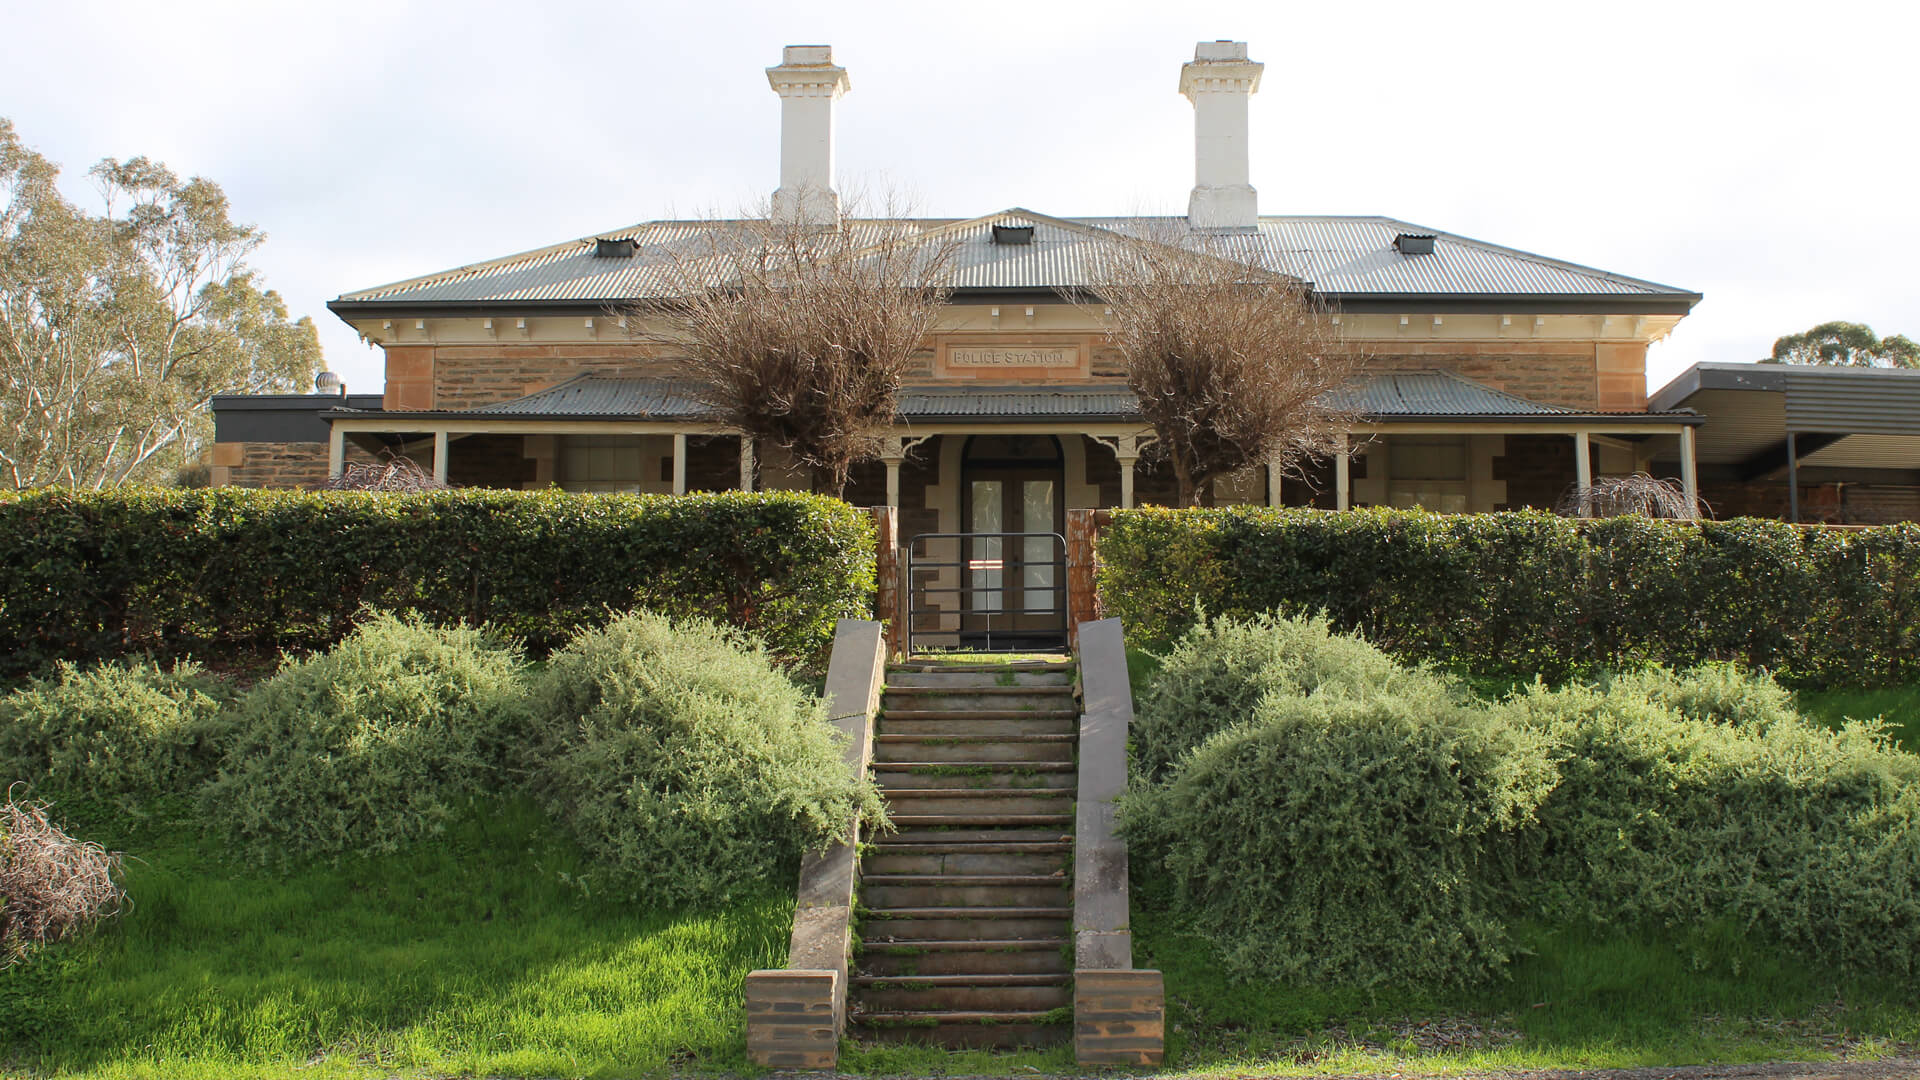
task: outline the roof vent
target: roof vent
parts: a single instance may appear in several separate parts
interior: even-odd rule
[[[624,238],[612,239],[600,238],[595,241],[595,258],[632,258],[636,252],[638,245],[634,238]]]
[[[992,228],[992,243],[1010,245],[1031,245],[1035,229],[1033,225],[1016,226],[995,224]]]
[[[1404,255],[1433,254],[1435,238],[1434,234],[1400,234],[1395,237],[1393,244],[1395,250]]]

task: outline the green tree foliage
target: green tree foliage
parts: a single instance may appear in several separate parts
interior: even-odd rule
[[[0,786],[20,781],[66,793],[153,795],[189,792],[210,775],[220,753],[224,728],[220,714],[230,695],[221,682],[186,662],[168,669],[145,659],[83,667],[62,662],[51,677],[34,679],[0,700]]]
[[[1865,324],[1834,321],[1821,324],[1801,333],[1780,337],[1774,343],[1771,354],[1762,362],[1773,363],[1890,368],[1920,368],[1920,344],[1902,335],[1880,338]]]
[[[530,766],[537,789],[552,816],[572,833],[603,870],[605,883],[648,902],[668,904],[725,899],[771,881],[790,880],[802,850],[846,838],[855,819],[884,820],[879,795],[871,781],[851,775],[843,759],[843,743],[819,698],[792,683],[751,640],[703,619],[676,620],[638,611],[581,636],[554,654],[534,686]]]
[[[263,862],[281,862],[314,856],[389,852],[444,831],[472,798],[501,791],[507,748],[524,731],[525,701],[520,652],[487,634],[467,628],[442,628],[385,614],[374,616],[330,651],[290,663],[246,694],[234,711],[232,742],[217,777],[201,792],[204,809],[229,837]]]
[[[265,238],[259,229],[230,221],[228,201],[218,185],[202,177],[184,180],[151,159],[103,160],[88,172],[103,197],[98,215],[69,202],[57,187],[59,167],[22,143],[10,121],[0,117],[0,482],[15,488],[54,485],[91,488],[168,476],[186,461],[210,432],[209,400],[214,394],[283,391],[305,386],[321,362],[317,331],[308,317],[290,322],[279,294],[262,288],[246,260]]]

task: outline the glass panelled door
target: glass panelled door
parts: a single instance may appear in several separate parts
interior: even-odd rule
[[[963,522],[970,533],[1060,533],[1064,531],[1063,476],[1058,443],[1050,436],[981,436],[970,440],[965,458]],[[1059,632],[1065,619],[1060,588],[1063,569],[1055,564],[1063,556],[1060,542],[1048,536],[1011,537],[975,535],[964,540],[967,592],[964,598],[963,636],[992,629],[995,634]]]

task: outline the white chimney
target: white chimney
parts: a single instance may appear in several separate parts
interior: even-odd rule
[[[782,100],[781,157],[780,186],[773,195],[772,210],[776,218],[806,224],[833,224],[839,220],[839,198],[833,187],[833,102],[851,87],[845,69],[833,65],[830,46],[819,45],[785,46],[782,65],[767,69],[769,83]]]
[[[1248,107],[1250,96],[1257,91],[1264,64],[1249,61],[1246,42],[1222,40],[1197,44],[1194,61],[1182,65],[1179,91],[1192,102],[1195,113],[1195,142],[1196,182],[1190,197],[1188,220],[1193,227],[1211,229],[1254,229],[1257,224],[1257,195],[1249,180]]]

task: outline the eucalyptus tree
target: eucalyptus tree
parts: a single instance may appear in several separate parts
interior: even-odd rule
[[[75,204],[61,194],[58,165],[22,143],[10,121],[0,117],[0,482],[16,488],[55,485],[90,488],[165,477],[192,457],[210,433],[209,401],[214,394],[286,391],[305,386],[321,363],[317,331],[308,317],[291,322],[281,296],[263,287],[247,260],[266,237],[259,229],[230,220],[228,200],[217,183],[200,177],[183,180],[160,163],[144,157],[102,160],[88,172],[99,198],[98,213]]]

